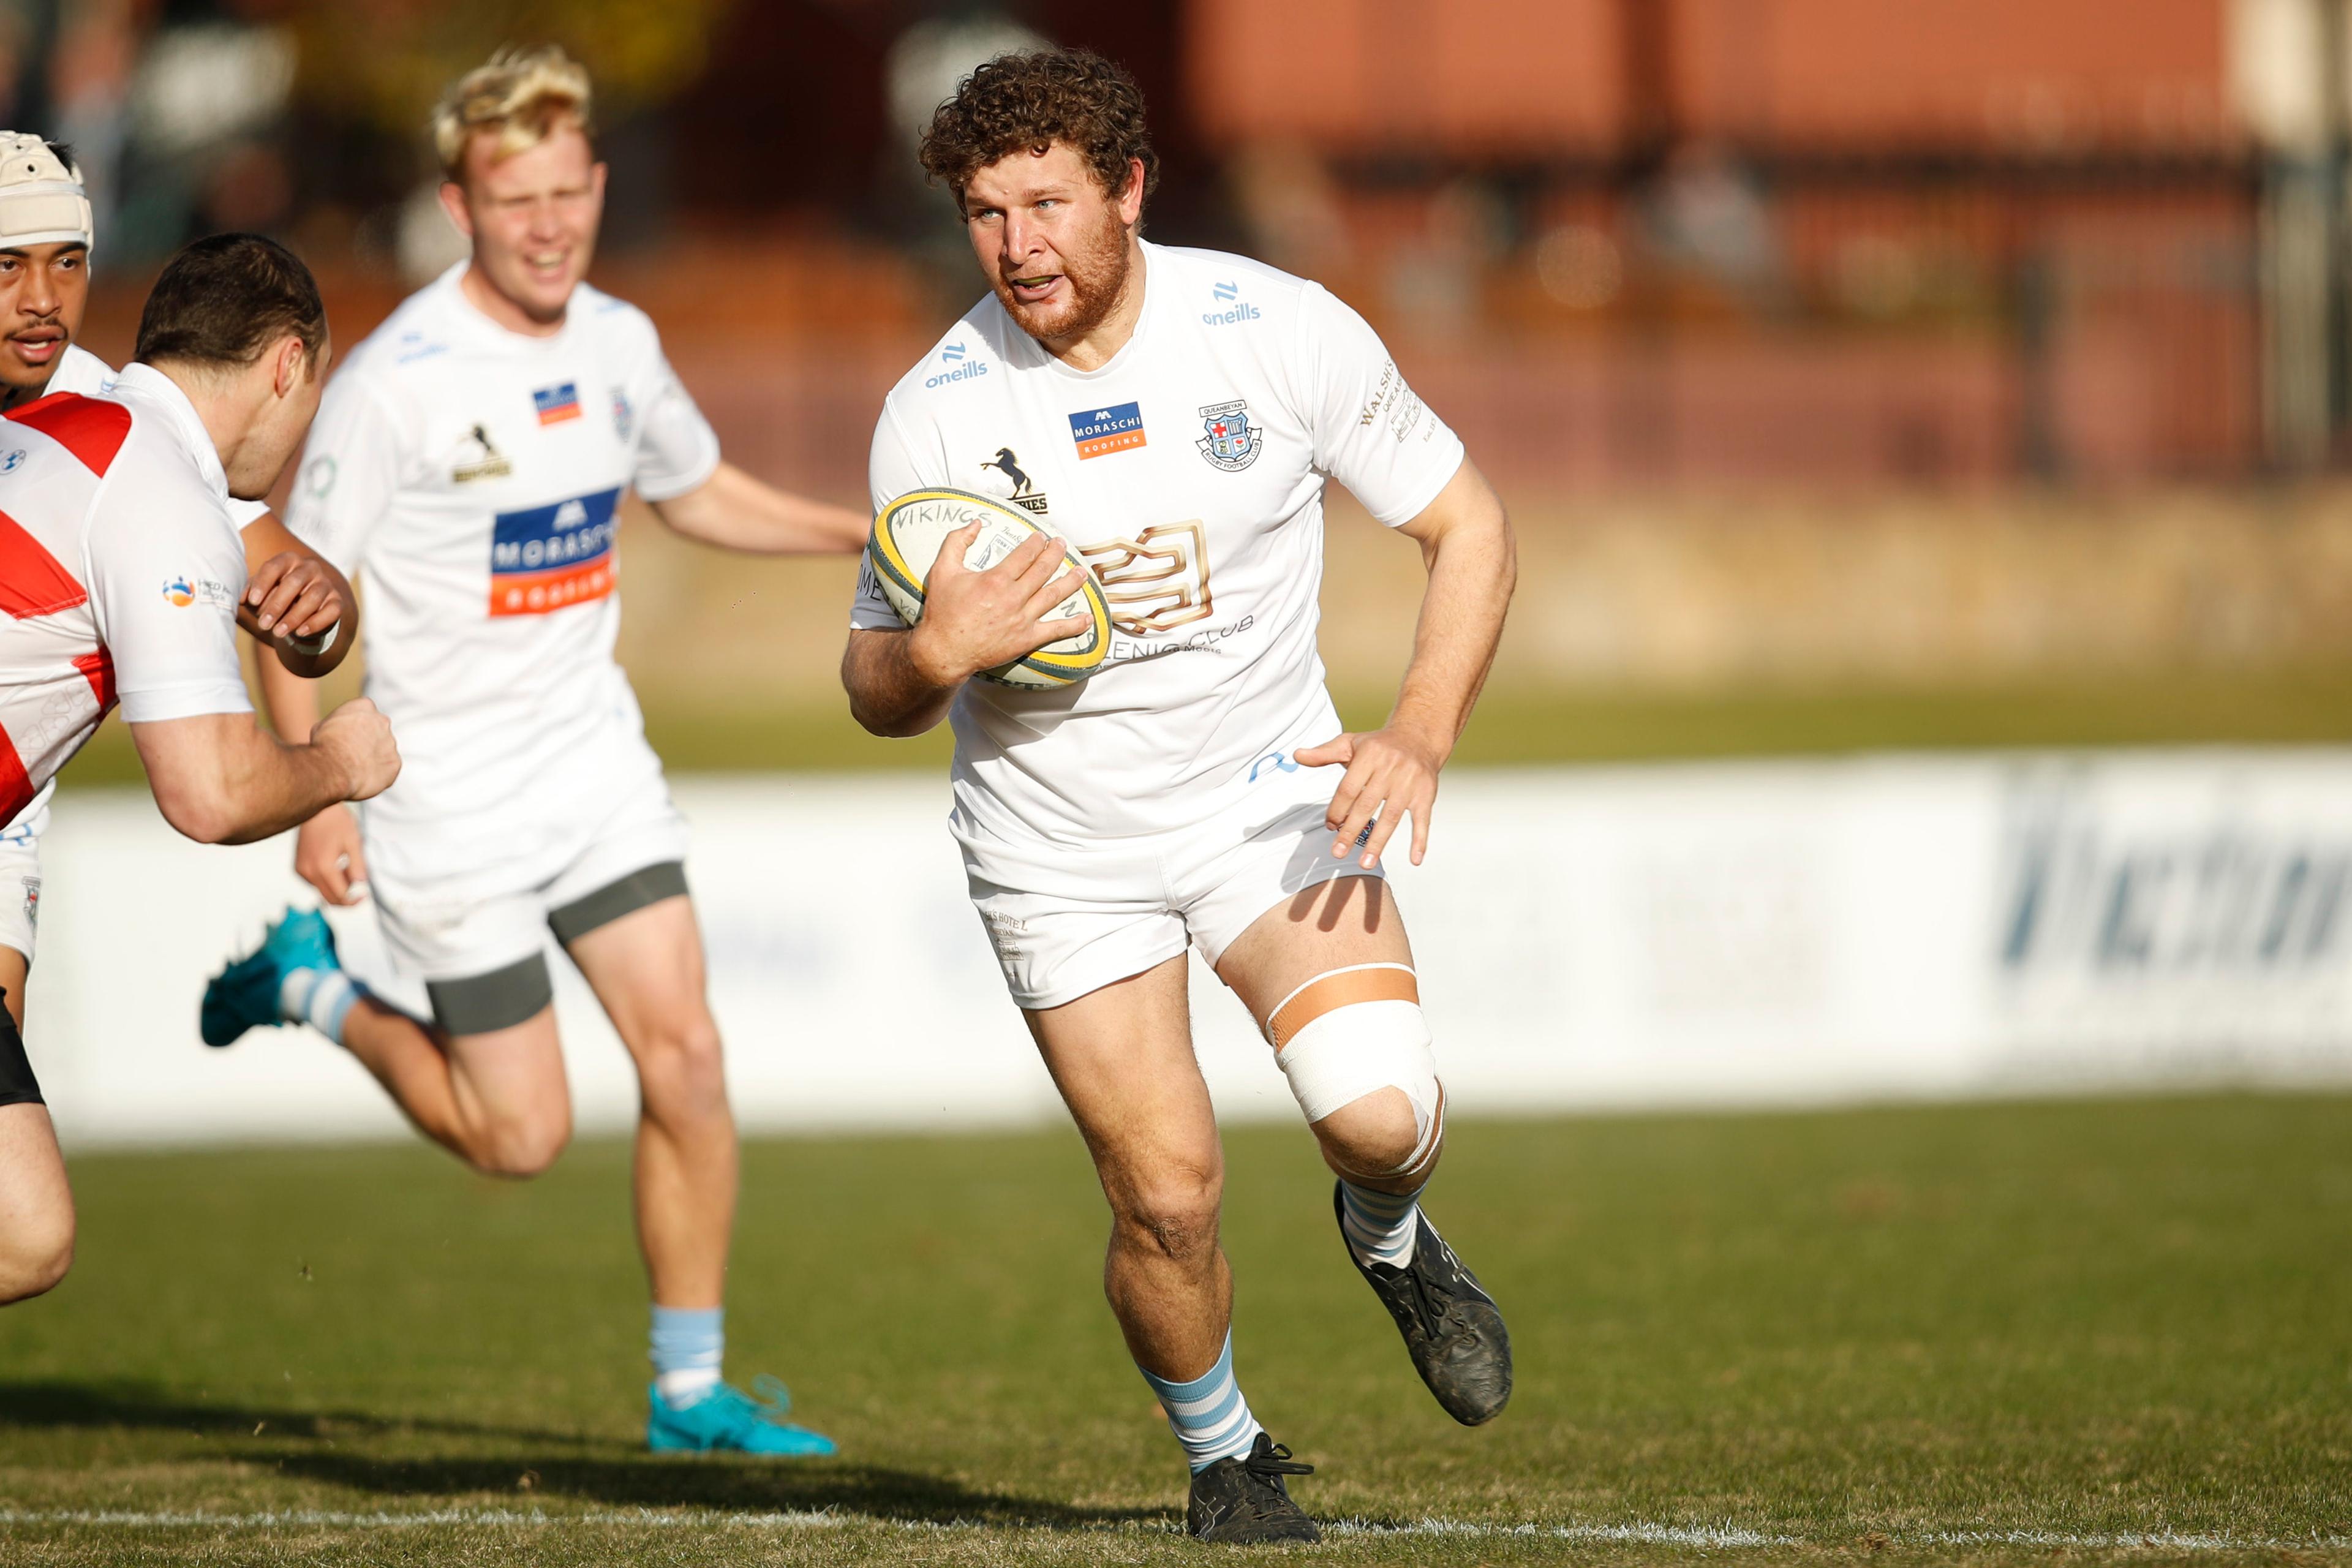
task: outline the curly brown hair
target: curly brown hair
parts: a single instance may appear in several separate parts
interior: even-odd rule
[[[978,171],[1012,153],[1062,141],[1079,153],[1107,194],[1115,197],[1127,186],[1131,159],[1142,163],[1144,195],[1148,197],[1157,183],[1160,162],[1146,132],[1144,98],[1131,77],[1119,65],[1083,48],[1055,48],[1003,54],[978,66],[937,110],[920,144],[920,162],[931,181],[946,184],[961,209],[966,188]]]

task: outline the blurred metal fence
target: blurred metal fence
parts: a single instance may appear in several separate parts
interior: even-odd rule
[[[2241,477],[2265,464],[2263,178],[2251,157],[2054,164],[1992,159],[1766,159],[1697,148],[1643,167],[1616,163],[1433,175],[1365,164],[1314,174],[1318,189],[1244,189],[1256,247],[1330,281],[1391,333],[1428,397],[1482,435],[1490,463],[1570,485],[1776,479],[1974,483],[2020,479],[2100,481]]]

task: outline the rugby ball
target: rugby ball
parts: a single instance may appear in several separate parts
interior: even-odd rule
[[[995,564],[1029,537],[1042,533],[1061,546],[1062,563],[1053,581],[1068,583],[1069,595],[1045,618],[1087,616],[1090,624],[1083,633],[1050,644],[1014,662],[980,672],[982,679],[1022,689],[1052,689],[1074,684],[1097,671],[1108,651],[1111,630],[1107,605],[1098,581],[1076,552],[1024,511],[993,498],[945,488],[916,490],[892,500],[876,516],[866,551],[882,592],[900,618],[911,627],[921,620],[927,579],[949,535],[977,521],[982,526],[963,559],[966,569],[979,572]]]

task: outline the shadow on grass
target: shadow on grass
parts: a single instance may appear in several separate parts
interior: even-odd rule
[[[187,1400],[142,1384],[0,1381],[0,1428],[121,1428],[211,1434],[274,1435],[323,1440],[353,1435],[422,1433],[596,1447],[614,1447],[610,1440],[582,1434],[542,1431],[436,1418],[390,1418],[356,1412],[284,1409]]]
[[[435,1500],[496,1494],[506,1503],[569,1500],[614,1507],[753,1512],[831,1510],[859,1517],[908,1521],[1075,1529],[1169,1518],[1166,1510],[1082,1508],[1030,1497],[975,1489],[950,1479],[838,1460],[766,1461],[740,1457],[665,1456],[610,1460],[520,1456],[499,1459],[380,1459],[341,1451],[299,1450],[277,1455],[284,1473],[375,1494]]]
[[[138,1385],[0,1381],[0,1433],[16,1429],[109,1428],[235,1436],[234,1458],[285,1474],[383,1498],[411,1498],[445,1506],[457,1499],[510,1507],[543,1506],[560,1500],[610,1507],[752,1512],[830,1510],[862,1517],[910,1521],[1078,1529],[1168,1519],[1166,1510],[1084,1508],[1008,1493],[974,1489],[949,1478],[842,1460],[766,1460],[737,1456],[654,1455],[627,1441],[473,1422],[194,1402]],[[366,1438],[416,1434],[499,1443],[504,1451],[456,1457],[378,1457],[362,1451]]]

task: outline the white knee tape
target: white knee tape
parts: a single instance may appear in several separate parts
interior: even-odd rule
[[[1277,1061],[1308,1121],[1317,1121],[1360,1098],[1391,1087],[1402,1091],[1412,1106],[1417,1145],[1409,1160],[1388,1175],[1407,1173],[1424,1163],[1443,1135],[1443,1092],[1436,1075],[1431,1035],[1418,1001],[1412,971],[1399,964],[1369,964],[1328,972],[1298,988],[1269,1015],[1266,1032],[1277,1049]]]

